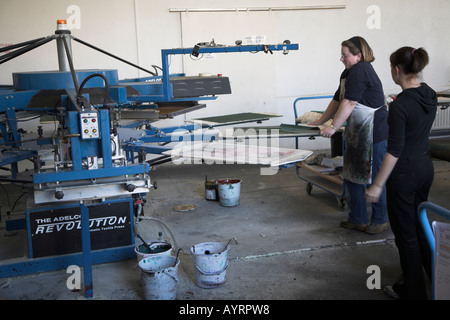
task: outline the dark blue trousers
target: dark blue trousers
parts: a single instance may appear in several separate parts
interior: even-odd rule
[[[386,201],[386,191],[384,187],[378,202],[371,204],[372,209],[371,220],[369,221],[367,209],[367,204],[365,198],[365,192],[367,185],[358,184],[345,180],[346,185],[350,196],[348,204],[350,209],[348,221],[358,224],[368,224],[369,222],[377,224],[382,224],[388,222],[388,215]],[[372,174],[374,180],[380,168],[386,152],[387,146],[387,139],[373,145]]]

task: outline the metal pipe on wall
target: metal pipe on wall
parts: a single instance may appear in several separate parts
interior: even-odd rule
[[[326,10],[341,9],[345,9],[347,5],[324,5],[320,6],[307,6],[285,7],[259,7],[237,8],[175,8],[169,9],[169,12],[241,12],[264,11],[287,11],[310,10]]]

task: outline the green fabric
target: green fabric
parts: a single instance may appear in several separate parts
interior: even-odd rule
[[[278,126],[264,126],[242,127],[235,127],[234,130],[239,129],[244,132],[248,132],[248,130],[255,130],[259,134],[260,130],[265,130],[264,134],[265,133],[270,135],[270,134],[274,133],[273,130],[278,130],[279,135],[288,135],[303,136],[307,137],[311,136],[318,135],[320,130],[318,127],[309,127],[301,126],[286,124],[282,124]]]

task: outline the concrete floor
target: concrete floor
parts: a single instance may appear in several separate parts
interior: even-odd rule
[[[310,196],[306,191],[306,182],[298,178],[294,167],[283,169],[274,175],[260,175],[260,167],[247,165],[176,165],[169,163],[154,167],[151,176],[159,187],[148,194],[144,215],[158,220],[144,220],[137,225],[138,231],[147,239],[155,239],[159,231],[178,248],[182,249],[178,271],[177,300],[296,300],[300,299],[317,300],[378,300],[389,299],[380,288],[369,290],[366,283],[371,274],[366,271],[370,265],[379,266],[381,273],[381,288],[394,282],[400,271],[398,256],[392,232],[388,230],[377,235],[339,228],[339,222],[347,218],[347,211],[338,210],[335,195],[314,187]],[[68,275],[65,270],[0,279],[0,299],[84,300],[83,290],[72,292],[65,286]],[[132,300],[144,298],[137,259],[93,266],[94,299],[104,300]],[[230,257],[224,286],[211,289],[203,289],[196,286],[193,263],[189,255],[191,246],[205,242],[226,242],[235,237],[239,243],[230,243]],[[231,208],[222,207],[218,202],[205,200],[205,174],[209,179],[228,178],[238,178],[242,180],[239,206]],[[443,207],[450,207],[450,202],[448,198],[450,162],[435,160],[435,179],[429,200]],[[0,226],[0,252],[4,260],[5,250],[15,250],[17,255],[25,251],[25,232],[9,233],[4,229],[5,212],[8,206],[2,196],[2,222]],[[195,206],[195,210],[183,212],[174,210],[175,205],[190,204]],[[16,198],[11,196],[9,207]]]

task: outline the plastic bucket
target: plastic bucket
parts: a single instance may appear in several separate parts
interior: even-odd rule
[[[164,255],[166,256],[159,256],[143,258],[138,264],[141,271],[140,277],[144,293],[145,300],[175,300],[178,279],[177,276],[178,268],[180,260],[173,256]]]
[[[144,246],[144,244],[139,245],[135,247],[135,252],[137,256],[138,261],[142,260],[144,258],[154,256],[162,256],[166,255],[170,256],[172,252],[172,246],[170,243],[162,241],[155,241],[153,242],[147,242],[151,250],[150,250]]]
[[[240,191],[241,179],[219,179],[217,182],[219,196],[220,204],[226,207],[231,207],[238,206],[240,201]]]
[[[208,242],[195,245],[190,250],[191,257],[194,263],[196,284],[202,288],[213,288],[221,286],[225,283],[226,275],[226,270],[229,264],[229,246],[225,244],[217,242]]]

